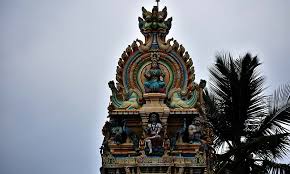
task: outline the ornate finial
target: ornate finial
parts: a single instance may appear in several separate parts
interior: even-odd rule
[[[160,0],[156,0],[157,4],[157,8],[159,9],[159,4]]]
[[[145,35],[149,33],[156,32],[163,33],[165,37],[165,35],[167,35],[171,27],[172,19],[173,18],[168,18],[166,21],[167,15],[167,9],[165,6],[160,12],[157,6],[154,6],[152,10],[152,12],[148,11],[143,7],[142,8],[142,17],[144,18],[139,17],[138,19],[139,23],[139,27],[143,35],[144,33]],[[155,0],[158,2],[161,0]]]

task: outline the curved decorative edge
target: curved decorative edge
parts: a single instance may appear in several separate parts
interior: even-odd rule
[[[145,53],[143,52],[148,52],[150,50],[153,40],[153,36],[152,34],[148,34],[149,36],[148,35],[148,40],[143,43],[144,42],[138,39],[135,40],[139,43],[139,47],[138,48],[140,52]]]
[[[125,51],[124,51],[119,59],[118,64],[116,71],[117,91],[118,95],[117,93],[118,98],[120,98],[124,100],[127,97],[125,96],[127,92],[130,92],[125,90],[123,74],[124,74],[124,69],[129,59],[132,55],[139,51],[139,47],[136,42],[137,41],[133,41],[133,43],[127,47]],[[140,94],[140,92],[137,92],[137,94]]]
[[[111,111],[115,109],[120,109],[133,110],[138,109],[141,107],[139,101],[140,98],[135,90],[131,90],[126,94],[125,99],[120,99],[120,97],[118,97],[118,92],[113,81],[111,81],[108,83],[110,88],[111,88],[112,94],[110,97],[111,101],[110,105],[108,109]]]
[[[113,93],[111,101],[112,101],[113,108],[120,109],[132,109],[132,104],[134,109],[140,108],[140,104],[137,105],[138,100],[141,100],[143,95],[144,91],[138,80],[140,72],[136,72],[145,61],[149,61],[149,58],[148,58],[152,51],[149,47],[151,47],[152,43],[152,36],[151,34],[149,41],[146,45],[138,39],[128,46],[119,59],[118,64],[116,71],[116,76],[117,86]],[[173,41],[173,45],[171,45],[173,38],[168,40],[167,39],[167,43],[160,43],[163,41],[161,39],[157,39],[158,43],[164,44],[158,49],[154,51],[161,55],[161,59],[160,60],[163,65],[167,67],[169,66],[173,71],[178,72],[180,71],[180,74],[175,76],[172,83],[174,83],[168,87],[166,91],[168,99],[176,102],[177,98],[183,99],[183,101],[179,101],[179,107],[172,107],[174,108],[178,108],[183,105],[186,108],[192,107],[195,105],[187,103],[193,100],[192,96],[194,96],[193,91],[195,91],[196,85],[194,82],[195,78],[195,72],[192,60],[189,55],[185,48],[181,45],[175,40]],[[176,88],[180,88],[179,92],[175,94],[175,98],[171,99]],[[141,44],[138,46],[137,41]],[[178,106],[173,104],[170,106]],[[186,102],[182,105],[181,102]],[[161,48],[165,49],[167,50],[162,50]]]

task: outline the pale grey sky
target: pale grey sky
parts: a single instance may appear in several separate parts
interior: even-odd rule
[[[137,38],[144,38],[139,32],[137,19],[141,14],[141,7],[145,6],[149,10],[155,3],[151,0],[80,0],[0,0],[0,174],[61,174],[65,173],[74,174],[94,174],[99,173],[100,161],[99,148],[102,141],[101,129],[106,119],[110,92],[107,86],[108,81],[114,79],[117,62],[123,50]],[[214,61],[215,54],[219,52],[230,52],[235,55],[243,54],[248,51],[258,55],[263,63],[261,71],[267,78],[268,93],[283,83],[290,83],[290,0],[195,0],[168,0],[160,3],[160,7],[167,6],[169,15],[173,17],[173,25],[168,37],[173,37],[183,44],[190,54],[195,65],[197,81],[201,78],[208,79],[208,68]],[[289,162],[289,159],[283,160]]]

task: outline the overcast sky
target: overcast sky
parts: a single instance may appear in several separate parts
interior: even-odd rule
[[[118,59],[128,44],[137,38],[144,39],[139,32],[137,19],[141,14],[141,7],[145,6],[149,11],[155,3],[151,0],[42,0],[0,0],[0,174],[94,174],[99,173],[99,168],[101,164],[99,150],[102,140],[101,129],[106,119],[110,93],[107,82],[115,78],[115,71]],[[284,0],[168,0],[160,3],[162,8],[165,4],[168,8],[168,17],[173,16],[173,25],[168,37],[173,37],[189,51],[195,65],[197,82],[202,78],[208,80],[208,68],[213,64],[216,53],[221,52],[229,52],[236,56],[242,55],[248,51],[258,56],[263,63],[261,69],[262,74],[266,76],[267,93],[271,92],[280,85],[290,82],[290,0]],[[289,163],[289,158],[283,160]]]

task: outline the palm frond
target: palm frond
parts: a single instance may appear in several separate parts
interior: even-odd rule
[[[262,136],[257,138],[251,139],[246,142],[239,145],[234,148],[229,150],[225,153],[219,156],[224,159],[225,159],[235,155],[239,152],[238,154],[244,156],[244,159],[245,158],[252,154],[256,154],[258,157],[263,158],[281,158],[285,156],[287,154],[290,143],[288,136],[290,135],[290,133],[285,133],[281,134],[278,134],[266,136]]]
[[[204,96],[207,107],[208,120],[213,124],[215,138],[214,143],[216,149],[221,148],[226,144],[230,146],[221,154],[217,155],[217,162],[216,171],[223,173],[227,170],[240,173],[247,173],[264,174],[268,172],[283,172],[288,170],[289,165],[276,164],[268,159],[275,160],[284,157],[289,151],[290,142],[289,139],[290,131],[286,128],[290,126],[290,85],[285,85],[276,90],[270,99],[263,95],[264,77],[259,73],[258,68],[261,64],[257,56],[247,55],[234,60],[231,55],[217,55],[215,64],[210,69],[211,89],[210,93],[206,91]]]
[[[279,87],[278,89],[277,89],[269,100],[269,104],[268,107],[269,113],[262,122],[262,123],[257,133],[262,134],[269,134],[277,131],[280,132],[285,132],[289,131],[286,127],[286,126],[290,126],[290,104],[289,100],[290,96],[290,84]]]
[[[269,158],[273,159],[282,158],[288,154],[290,142],[288,137],[290,133],[284,133],[280,134],[279,133],[265,136],[261,136],[257,138],[250,139],[243,148],[245,148],[246,152],[246,153],[250,154],[251,153],[256,154],[259,158],[266,159],[264,158]]]
[[[209,69],[211,76],[211,87],[213,94],[216,98],[217,105],[219,112],[217,120],[224,120],[220,127],[222,127],[230,133],[234,137],[239,137],[245,135],[245,121],[249,119],[253,118],[258,114],[265,112],[265,108],[261,101],[262,101],[264,97],[261,94],[263,90],[263,86],[264,78],[257,73],[257,68],[260,64],[257,57],[252,57],[250,54],[246,54],[245,56],[237,60],[233,60],[233,58],[229,55],[218,55],[216,58],[216,62],[214,66]]]
[[[278,163],[268,160],[264,160],[262,165],[269,173],[276,174],[290,174],[290,165],[288,164],[284,164]]]

